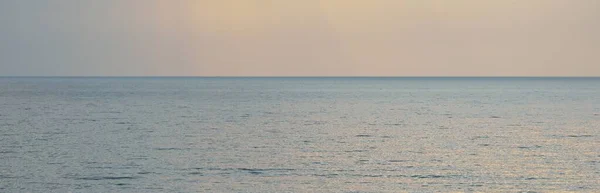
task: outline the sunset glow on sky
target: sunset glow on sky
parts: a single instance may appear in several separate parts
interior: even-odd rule
[[[8,76],[17,75],[170,76],[486,76],[600,76],[600,0],[451,0],[294,0],[286,1],[264,0],[93,0],[87,1],[71,0],[38,1],[28,0],[7,0],[0,3],[0,75]]]

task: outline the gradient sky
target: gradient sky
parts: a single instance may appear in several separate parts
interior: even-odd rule
[[[600,76],[600,0],[594,0],[46,0],[0,0],[0,75],[9,76],[158,76],[570,76]]]

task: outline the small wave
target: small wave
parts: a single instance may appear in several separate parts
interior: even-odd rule
[[[568,135],[565,137],[577,138],[592,137],[594,136],[592,135]]]
[[[295,171],[295,169],[285,168],[204,168],[198,167],[200,168],[194,168],[184,169],[187,170],[197,170],[218,171],[225,171],[229,172],[233,171],[246,172],[248,173],[257,175],[270,172],[284,172]],[[189,174],[201,175],[204,174],[199,171],[191,171]]]
[[[413,178],[424,179],[432,179],[443,178],[447,178],[456,177],[453,175],[411,175],[413,176],[409,176]]]
[[[0,174],[0,179],[12,179],[21,178],[16,176],[5,175]]]
[[[190,172],[187,174],[192,175],[198,175],[202,176],[205,174],[201,172]]]
[[[271,168],[267,169],[249,168],[237,168],[238,171],[242,171],[247,172],[254,175],[259,175],[267,172],[280,171],[292,171],[295,169],[285,169]]]
[[[344,151],[348,153],[355,152],[366,152],[369,150],[350,150],[348,151]]]
[[[176,148],[170,147],[172,148],[154,148],[155,150],[164,151],[176,151],[189,150],[189,148]]]
[[[92,181],[103,180],[127,180],[136,179],[139,177],[125,176],[101,176],[99,177],[84,177],[74,178],[77,180],[88,180]]]
[[[258,168],[237,168],[237,170],[244,171],[293,171],[296,169],[280,168],[266,168],[262,169]]]
[[[526,180],[546,180],[551,178],[547,178],[533,177],[524,177],[519,179]]]
[[[533,146],[519,146],[516,148],[523,149],[532,149],[537,148],[541,148],[543,147],[539,145],[535,145]]]
[[[122,125],[127,125],[125,124],[130,125],[135,124],[131,122],[115,122],[115,124]]]
[[[383,125],[390,126],[399,126],[403,125],[399,123],[395,123],[393,124],[385,124]]]
[[[384,175],[376,174],[369,174],[365,175],[361,175],[364,177],[368,177],[377,178],[384,177]]]
[[[331,173],[333,174],[314,174],[312,175],[318,177],[333,178],[339,176],[339,174]]]
[[[469,138],[472,140],[483,139],[487,139],[490,137],[488,136],[476,136]]]
[[[323,125],[327,123],[327,121],[305,121],[304,125],[308,126],[315,125]]]

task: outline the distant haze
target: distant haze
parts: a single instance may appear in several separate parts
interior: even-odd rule
[[[1,0],[0,5],[0,76],[268,76],[600,76],[600,0],[280,0],[42,0]]]

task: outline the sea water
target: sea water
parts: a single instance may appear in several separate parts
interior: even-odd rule
[[[581,191],[600,192],[600,78],[338,78],[242,78],[155,77],[141,78],[84,78],[0,77],[0,192],[455,192]]]

